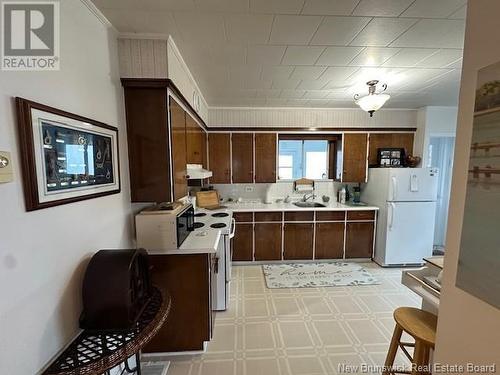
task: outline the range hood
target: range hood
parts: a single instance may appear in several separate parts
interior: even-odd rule
[[[203,168],[204,167],[200,164],[187,164],[187,178],[191,180],[196,179],[203,179],[207,178],[212,177],[212,172]]]

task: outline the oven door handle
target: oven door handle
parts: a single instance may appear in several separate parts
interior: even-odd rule
[[[231,227],[232,225],[230,236],[229,234],[229,239],[230,239],[234,238],[236,229],[236,222],[234,218],[232,218],[231,221]]]

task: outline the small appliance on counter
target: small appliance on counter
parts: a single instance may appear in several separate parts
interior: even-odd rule
[[[87,267],[83,281],[82,292],[83,311],[79,321],[81,329],[100,330],[128,330],[132,328],[153,294],[149,269],[149,262],[146,250],[128,249],[118,250],[100,250],[92,258]]]
[[[194,229],[194,210],[192,204],[182,204],[177,202],[173,204],[169,203],[164,203],[144,209],[135,217],[136,227],[137,247],[149,250],[169,250],[178,249],[187,237]]]

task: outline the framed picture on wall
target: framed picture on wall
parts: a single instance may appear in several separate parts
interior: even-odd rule
[[[118,193],[120,192],[119,153],[118,148],[118,129],[103,123],[21,98],[16,98],[21,156],[26,209],[30,211]]]
[[[464,215],[456,282],[457,287],[500,309],[500,234],[498,230],[498,224],[500,220],[500,61],[479,70],[477,78],[477,85],[474,117],[472,127],[472,134]]]

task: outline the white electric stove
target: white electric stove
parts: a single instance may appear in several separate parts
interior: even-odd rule
[[[216,270],[214,280],[212,280],[217,286],[215,293],[217,295],[213,299],[213,309],[219,311],[226,310],[229,306],[232,255],[231,240],[234,236],[235,230],[235,223],[232,217],[232,211],[226,209],[210,210],[197,208],[195,212],[195,220],[194,229],[196,232],[207,231],[220,231],[221,238],[217,252]]]

